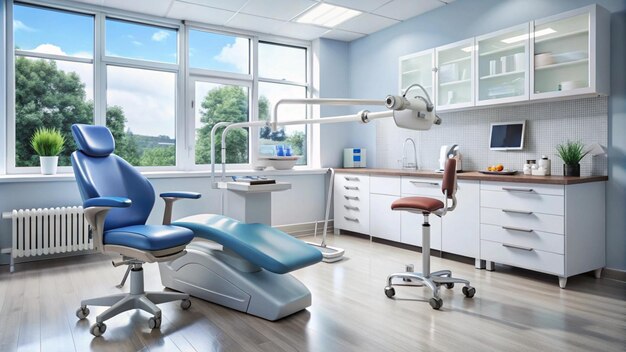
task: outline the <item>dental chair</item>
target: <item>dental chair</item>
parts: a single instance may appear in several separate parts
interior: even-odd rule
[[[322,252],[283,232],[263,224],[246,224],[225,216],[203,213],[171,222],[173,203],[180,199],[198,199],[201,195],[190,192],[174,192],[160,194],[165,202],[163,225],[144,225],[154,203],[154,191],[148,180],[122,159],[113,154],[114,142],[109,130],[104,126],[73,125],[72,129],[79,150],[72,155],[72,162],[83,200],[86,217],[93,229],[94,244],[101,243],[100,250],[119,253],[127,257],[122,263],[137,266],[140,274],[141,262],[158,262],[163,286],[185,293],[166,293],[171,300],[155,299],[159,303],[182,299],[182,308],[190,308],[189,295],[273,321],[297,312],[311,305],[311,293],[303,284],[287,273],[322,261]],[[143,277],[131,269],[131,295],[139,295],[143,290]],[[89,312],[85,306],[111,302],[106,300],[84,300],[76,316],[85,318]],[[97,319],[97,325],[121,311]],[[157,318],[154,325],[160,326],[160,310]],[[112,209],[107,217],[106,211],[113,207],[128,207]],[[101,329],[92,328],[92,333],[97,334]],[[152,293],[145,293],[148,298],[154,297]],[[131,200],[115,198],[122,196]],[[120,227],[125,230],[114,230]]]
[[[466,297],[472,298],[476,291],[467,279],[453,278],[450,270],[442,270],[430,273],[430,225],[428,220],[431,213],[442,218],[449,211],[453,211],[457,203],[455,195],[457,183],[456,176],[456,159],[449,158],[446,162],[444,170],[442,185],[442,192],[444,196],[444,202],[438,199],[426,197],[404,197],[392,202],[391,209],[397,211],[406,211],[417,214],[422,214],[424,219],[422,226],[422,273],[406,272],[390,274],[387,279],[387,285],[384,290],[387,297],[391,298],[395,296],[395,290],[393,286],[426,286],[432,290],[433,296],[429,299],[429,303],[433,309],[437,310],[442,307],[443,301],[439,296],[439,287],[442,285],[451,290],[456,282],[464,284],[462,291]],[[397,278],[402,279],[401,283],[396,284],[392,281]],[[449,201],[453,203],[449,206]]]
[[[71,160],[76,180],[83,200],[84,214],[91,227],[91,234],[95,250],[105,253],[117,253],[123,255],[123,260],[113,265],[130,265],[131,279],[130,292],[83,300],[76,314],[79,319],[85,319],[89,314],[88,306],[109,306],[107,310],[96,317],[96,322],[89,330],[95,336],[101,336],[106,330],[105,321],[123,312],[133,309],[141,309],[153,315],[149,320],[149,326],[152,330],[161,326],[161,311],[156,304],[180,300],[182,309],[188,309],[191,305],[188,294],[172,292],[144,292],[143,263],[170,261],[184,255],[186,246],[195,237],[191,229],[169,225],[145,225],[155,201],[154,191],[149,181],[124,160],[113,153],[115,146],[113,137],[107,127],[86,125],[72,125],[72,132],[78,148],[72,155]],[[199,194],[186,193],[168,194],[169,198],[199,198]]]

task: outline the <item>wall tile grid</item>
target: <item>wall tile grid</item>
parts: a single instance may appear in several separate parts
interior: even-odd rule
[[[588,145],[596,142],[606,147],[608,136],[608,118],[607,97],[593,97],[580,99],[549,102],[537,102],[520,105],[484,108],[452,112],[442,112],[438,114],[443,120],[442,124],[427,131],[414,131],[397,128],[392,119],[378,120],[376,128],[376,146],[377,150],[376,167],[389,168],[400,168],[403,144],[406,138],[414,138],[417,147],[419,169],[437,169],[440,145],[459,144],[463,159],[463,170],[484,170],[488,165],[503,164],[506,169],[521,170],[527,159],[540,159],[543,154],[552,160],[552,175],[563,175],[563,164],[556,154],[556,145],[569,140],[579,140]],[[491,151],[488,146],[491,122],[519,121],[526,120],[526,127],[524,149],[520,151]],[[607,160],[605,156],[586,156],[581,163],[581,175],[607,175]],[[412,160],[412,153],[407,146],[407,153]]]

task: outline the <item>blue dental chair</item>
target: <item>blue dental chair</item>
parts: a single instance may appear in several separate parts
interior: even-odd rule
[[[84,300],[75,315],[80,319],[88,317],[90,305],[111,307],[96,317],[96,323],[89,329],[94,336],[101,336],[106,330],[105,321],[125,311],[133,309],[141,309],[154,315],[149,319],[149,328],[159,328],[161,323],[161,310],[155,304],[181,300],[181,308],[188,309],[191,305],[191,295],[270,320],[276,320],[306,308],[311,304],[311,294],[304,285],[287,273],[322,261],[322,254],[318,250],[278,230],[262,224],[245,224],[222,215],[200,214],[171,222],[173,203],[180,199],[199,199],[201,194],[190,192],[173,192],[161,194],[166,206],[162,225],[145,225],[156,199],[151,183],[128,163],[114,154],[115,143],[112,134],[105,126],[72,125],[72,132],[78,148],[72,155],[72,165],[82,198],[85,217],[91,226],[94,249],[106,253],[117,253],[123,256],[123,260],[113,265],[130,265],[131,292]],[[158,262],[164,286],[183,292],[145,292],[142,264]]]

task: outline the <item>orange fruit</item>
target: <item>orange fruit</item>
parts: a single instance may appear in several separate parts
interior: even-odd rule
[[[495,167],[497,171],[503,171],[504,167],[502,164],[499,164]]]
[[[492,166],[488,166],[487,169],[487,171],[493,171],[493,167]]]

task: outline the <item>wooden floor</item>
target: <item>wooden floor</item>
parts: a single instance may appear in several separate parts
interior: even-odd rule
[[[473,265],[436,257],[432,259],[433,270],[448,268],[457,276],[469,279],[478,291],[473,299],[464,298],[459,287],[441,291],[445,306],[439,311],[432,310],[426,301],[427,291],[422,288],[397,288],[396,299],[387,299],[383,292],[386,277],[389,273],[403,270],[405,263],[420,263],[419,253],[344,235],[330,241],[346,250],[346,260],[332,264],[321,263],[293,273],[313,291],[313,307],[277,322],[270,322],[196,299],[189,311],[181,311],[177,303],[162,304],[163,322],[160,330],[151,331],[147,325],[148,313],[128,312],[107,321],[108,329],[103,337],[93,338],[88,329],[102,309],[94,307],[87,321],[78,321],[74,314],[81,299],[119,292],[116,286],[125,268],[112,268],[109,256],[90,255],[18,265],[15,273],[9,275],[7,266],[0,267],[0,351],[258,351],[602,351],[626,351],[626,283],[604,279],[595,280],[591,274],[571,278],[565,291],[559,288],[556,277],[500,266],[493,272],[474,269]],[[146,290],[162,290],[157,265],[151,264],[145,266]]]

